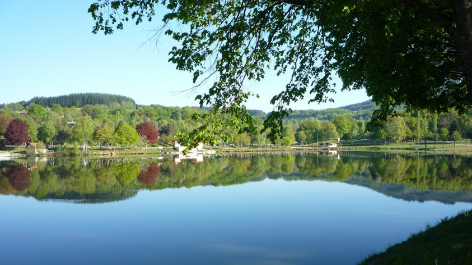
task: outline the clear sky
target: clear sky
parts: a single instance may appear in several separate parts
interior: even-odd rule
[[[0,103],[11,103],[30,99],[36,96],[56,96],[77,93],[91,92],[116,94],[131,97],[140,105],[158,104],[166,106],[198,106],[194,99],[197,94],[175,93],[192,87],[192,74],[176,70],[174,65],[168,62],[168,53],[175,42],[165,36],[161,37],[157,46],[153,43],[145,43],[153,33],[153,29],[162,25],[161,18],[156,18],[152,23],[146,22],[137,27],[132,23],[126,23],[123,31],[117,31],[112,35],[104,36],[102,32],[96,35],[91,33],[94,22],[87,10],[93,0],[78,0],[74,1],[54,0],[41,1],[25,0],[0,0]],[[287,81],[287,77],[278,77],[274,74],[268,74],[265,80],[259,83],[248,83],[246,88],[255,93],[260,94],[261,98],[250,100],[246,106],[250,109],[259,109],[270,112],[273,107],[269,102],[272,96],[283,90]],[[336,103],[316,104],[307,104],[309,97],[302,101],[292,105],[292,109],[321,109],[338,107],[361,102],[369,99],[364,91],[336,93],[333,97]],[[202,93],[204,88],[199,88]]]

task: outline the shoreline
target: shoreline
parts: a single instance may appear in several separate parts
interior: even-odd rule
[[[217,154],[265,153],[282,152],[292,153],[301,152],[311,153],[320,152],[331,152],[335,153],[352,152],[371,152],[394,153],[417,153],[440,154],[456,154],[465,155],[472,154],[472,144],[459,144],[455,146],[423,148],[417,148],[415,144],[403,144],[397,149],[395,144],[388,144],[386,145],[358,146],[350,145],[340,146],[335,148],[331,148],[312,146],[269,147],[236,147],[232,146],[226,147],[216,147],[206,148],[204,153]],[[170,147],[158,147],[146,149],[142,148],[130,149],[122,149],[118,148],[112,149],[100,149],[90,148],[84,152],[81,151],[78,155],[72,155],[67,151],[58,152],[52,151],[41,154],[35,154],[39,157],[57,157],[90,156],[101,156],[106,157],[115,156],[138,155],[147,155],[156,154],[167,155],[178,154]],[[15,148],[10,150],[0,150],[0,159],[28,157],[24,148]]]

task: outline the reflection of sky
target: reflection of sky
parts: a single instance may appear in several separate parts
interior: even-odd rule
[[[471,209],[471,204],[459,203],[448,205],[432,202],[407,202],[388,197],[365,188],[341,183],[271,180],[240,185],[219,187],[212,186],[151,191],[140,191],[136,197],[130,200],[106,204],[83,205],[39,202],[32,198],[0,196],[1,215],[0,222],[0,264],[264,264],[353,264],[374,251],[382,251],[389,245],[405,240],[411,234],[423,229],[428,223],[433,225],[443,217],[454,215],[462,209]]]

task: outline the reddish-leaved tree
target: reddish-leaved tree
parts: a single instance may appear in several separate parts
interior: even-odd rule
[[[4,138],[7,144],[22,144],[26,143],[29,139],[28,134],[28,125],[24,122],[18,119],[14,119],[14,120],[10,122],[4,135]]]
[[[138,181],[146,185],[150,185],[154,183],[155,179],[157,178],[160,173],[160,170],[157,164],[158,163],[151,163],[149,167],[138,176]]]
[[[159,137],[159,133],[157,130],[151,122],[144,122],[136,126],[136,131],[137,129],[138,134],[146,138],[150,144],[152,144],[156,143]]]
[[[5,175],[6,175],[13,188],[14,188],[18,191],[21,191],[27,188],[30,184],[30,172],[27,167],[23,166],[14,166],[10,167],[5,171]]]

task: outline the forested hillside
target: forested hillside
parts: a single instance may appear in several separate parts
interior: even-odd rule
[[[113,103],[118,103],[127,108],[135,108],[136,104],[134,100],[131,98],[119,95],[106,94],[96,93],[80,93],[76,94],[73,94],[54,97],[33,97],[30,101],[26,102],[24,106],[35,104],[40,105],[44,107],[48,107],[52,108],[54,104],[58,104],[64,107],[69,107],[69,108],[73,106],[77,107],[81,107],[87,105],[93,105],[100,104],[109,105]]]
[[[87,104],[80,107],[73,106],[69,107],[55,103],[48,107],[33,103],[27,104],[26,109],[19,102],[0,106],[0,135],[4,135],[6,142],[23,142],[27,139],[32,142],[39,141],[50,144],[75,144],[96,146],[111,145],[130,146],[154,144],[158,133],[160,136],[158,144],[169,144],[174,140],[179,138],[179,133],[188,133],[202,124],[192,119],[192,114],[208,112],[206,108],[184,107],[167,107],[158,105],[136,106],[131,98],[111,95],[101,98],[112,101],[107,104]],[[296,110],[285,120],[281,138],[274,142],[279,145],[289,145],[295,142],[303,144],[314,144],[318,142],[337,141],[338,137],[344,140],[369,139],[386,139],[391,142],[430,140],[453,141],[472,138],[472,113],[460,115],[454,109],[440,115],[423,111],[408,112],[398,109],[398,117],[391,117],[378,128],[366,132],[366,124],[372,117],[373,109],[364,109],[364,107],[373,106],[366,102],[340,108],[321,110]],[[255,135],[240,133],[234,128],[227,128],[228,141],[221,140],[219,144],[258,145],[271,144],[267,137],[267,132],[262,132]],[[259,132],[263,129],[265,114],[262,110],[250,110]],[[27,125],[27,135],[13,137],[14,133]],[[81,103],[86,94],[76,94],[80,96],[75,98],[70,95],[69,100],[78,99]],[[120,103],[114,101],[126,98]],[[93,99],[98,100],[100,95]],[[88,94],[91,99],[92,94]],[[142,138],[146,135],[147,139]]]
[[[366,110],[370,110],[372,111],[376,109],[377,107],[374,102],[370,101],[372,100],[368,100],[360,103],[354,104],[353,104],[342,107],[340,108],[353,111]]]

